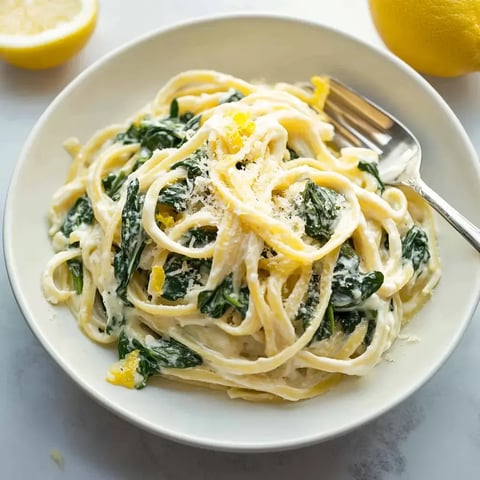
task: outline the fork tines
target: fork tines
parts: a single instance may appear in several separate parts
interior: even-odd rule
[[[370,148],[380,155],[382,152],[382,147],[388,144],[391,138],[387,131],[394,126],[394,121],[379,108],[340,83],[334,79],[330,78],[330,91],[326,101],[324,110],[335,128],[335,136],[334,141],[339,147],[350,146]]]

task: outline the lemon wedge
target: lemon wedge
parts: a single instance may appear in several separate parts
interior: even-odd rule
[[[62,64],[82,49],[93,32],[96,24],[98,7],[97,0],[1,0],[0,5],[0,58],[14,65],[29,69],[45,69]]]

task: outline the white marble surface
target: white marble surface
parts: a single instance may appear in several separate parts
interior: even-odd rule
[[[50,358],[31,334],[16,305],[8,283],[2,258],[0,273],[0,318],[2,337],[0,355],[0,478],[5,479],[188,479],[251,479],[278,478],[358,480],[480,478],[480,312],[476,315],[456,351],[437,375],[408,400],[376,421],[350,434],[326,443],[295,451],[254,455],[216,453],[179,445],[144,432],[113,415],[87,397]],[[234,11],[273,11],[311,19],[337,27],[376,45],[381,45],[369,18],[366,0],[360,0],[196,0],[101,0],[101,14],[96,32],[85,50],[66,66],[51,71],[34,73],[19,70],[0,64],[0,134],[2,141],[0,188],[3,208],[8,182],[23,142],[44,108],[64,86],[88,65],[108,51],[148,30],[191,17]],[[480,73],[457,79],[429,79],[462,121],[476,148],[480,152]],[[61,469],[49,458],[52,447],[61,450],[65,465]]]

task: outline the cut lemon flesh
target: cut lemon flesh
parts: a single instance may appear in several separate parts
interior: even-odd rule
[[[10,63],[24,68],[35,69],[49,68],[65,62],[78,52],[85,44],[92,34],[96,24],[97,14],[97,0],[3,0],[0,6],[0,57]]]

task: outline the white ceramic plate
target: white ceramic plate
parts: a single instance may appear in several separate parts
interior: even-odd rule
[[[118,388],[105,382],[105,372],[115,358],[115,352],[96,345],[83,336],[67,309],[50,306],[45,300],[40,289],[40,274],[53,252],[47,234],[46,214],[52,193],[63,183],[69,162],[61,144],[67,137],[77,136],[84,141],[97,129],[125,118],[149,101],[169,77],[183,70],[194,68],[212,68],[248,79],[297,81],[308,79],[312,74],[329,73],[358,89],[395,114],[418,136],[424,151],[422,174],[429,184],[475,222],[480,225],[480,198],[479,175],[474,152],[460,124],[444,102],[422,78],[394,58],[336,31],[307,22],[268,16],[233,16],[184,24],[148,35],[110,54],[85,71],[61,93],[42,116],[26,143],[12,180],[6,206],[4,229],[4,246],[9,276],[19,304],[32,330],[47,350],[73,379],[107,408],[151,431],[180,441],[212,448],[238,450],[267,450],[299,446],[341,434],[374,418],[400,402],[424,383],[448,357],[464,330],[476,304],[479,290],[480,258],[464,240],[443,222],[439,223],[443,276],[433,298],[406,329],[422,340],[414,345],[398,341],[389,353],[395,362],[381,364],[367,377],[349,379],[324,396],[295,404],[258,404],[229,400],[223,393],[161,381],[141,391]]]

